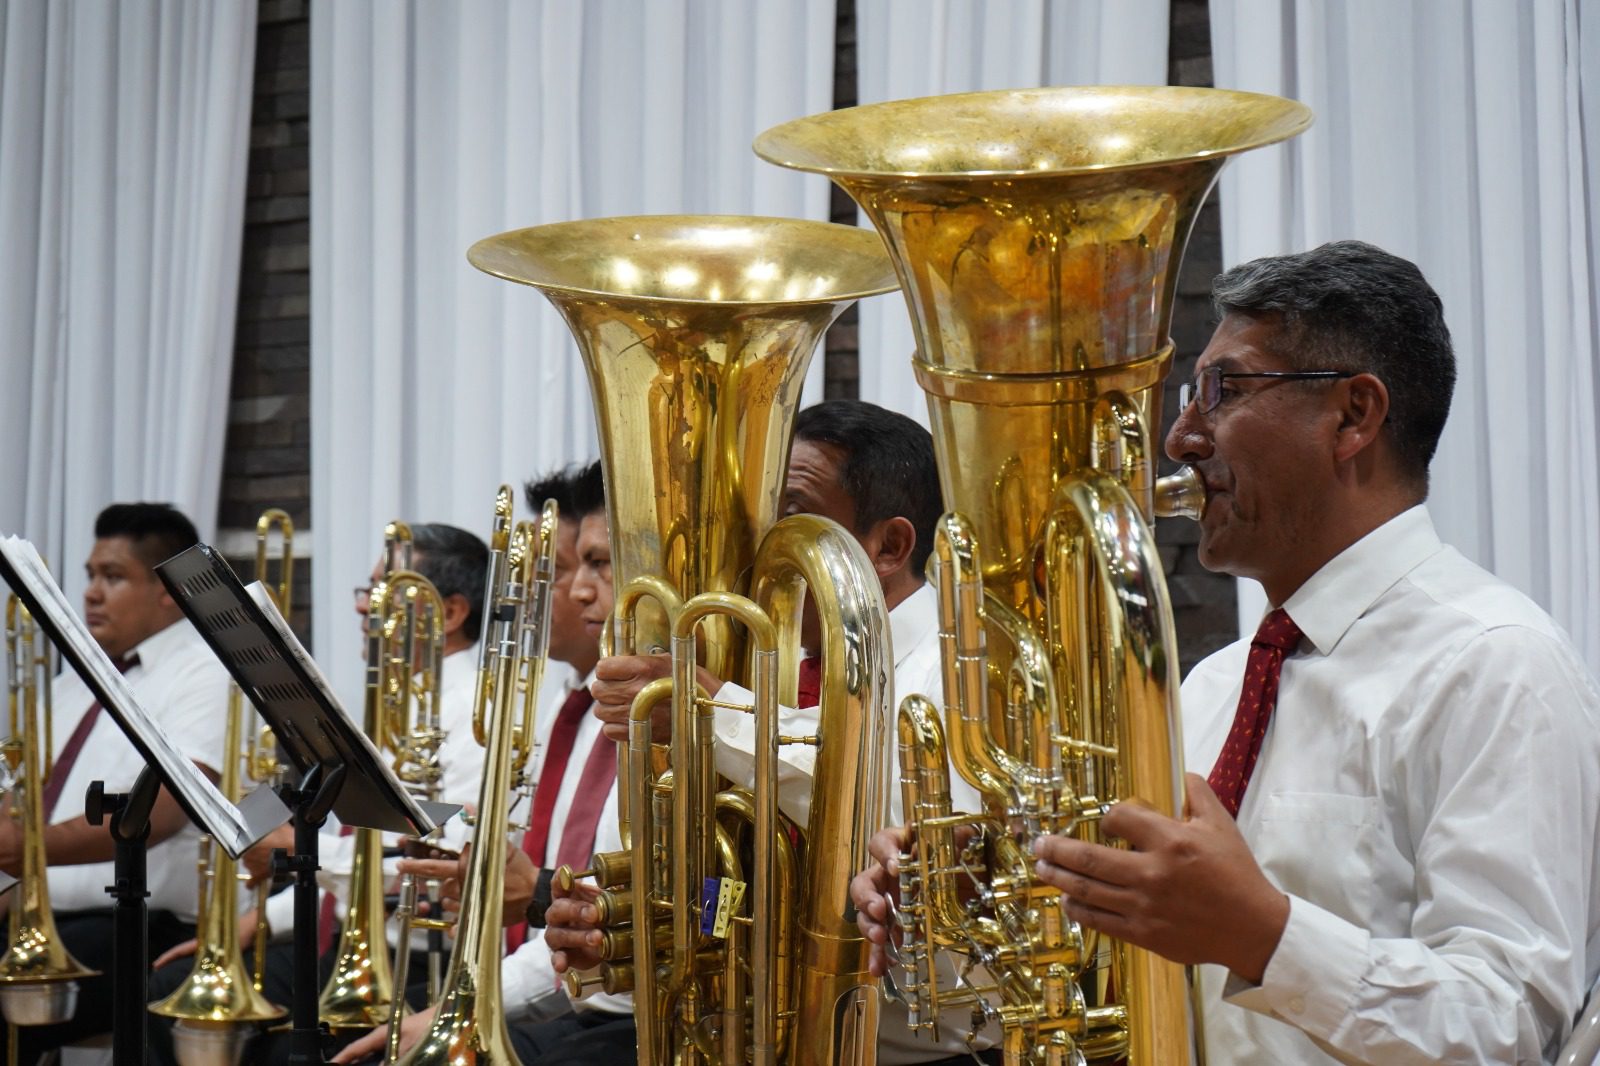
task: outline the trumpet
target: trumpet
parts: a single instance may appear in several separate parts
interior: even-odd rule
[[[761,134],[755,151],[777,165],[827,173],[865,210],[894,256],[917,332],[916,376],[927,397],[946,506],[933,557],[944,665],[942,707],[920,694],[905,698],[898,714],[904,808],[916,832],[915,850],[901,857],[901,915],[910,932],[894,989],[909,1005],[913,1027],[997,1024],[1007,1066],[1062,1066],[1123,1058],[1132,1066],[1187,1063],[1201,1055],[1184,968],[1066,922],[1057,891],[1036,878],[1029,845],[1039,833],[1072,833],[1096,840],[1099,815],[1116,801],[1135,799],[1177,816],[1183,795],[1175,642],[1167,592],[1149,523],[1156,513],[1199,516],[1205,489],[1192,471],[1158,485],[1151,456],[1163,381],[1174,354],[1168,331],[1182,252],[1197,211],[1229,156],[1299,134],[1311,121],[1306,107],[1280,98],[1203,89],[1103,87],[967,94],[866,106],[799,119]],[[950,808],[947,760],[986,797],[982,813],[961,815]],[[943,988],[933,965],[939,951],[956,955],[964,982]]]
[[[848,883],[882,814],[886,788],[888,670],[887,619],[879,581],[854,538],[827,519],[799,515],[779,522],[783,473],[806,365],[825,328],[856,298],[889,291],[894,280],[879,243],[860,229],[791,220],[723,217],[649,217],[590,220],[516,231],[479,241],[468,260],[492,275],[538,287],[566,318],[586,363],[599,426],[616,582],[615,643],[621,653],[670,646],[674,676],[648,686],[632,705],[629,746],[619,753],[619,809],[625,852],[596,855],[588,873],[601,884],[608,926],[600,984],[633,993],[640,1063],[872,1063],[876,1048],[876,998],[867,986],[865,945],[849,918]],[[713,763],[712,707],[694,682],[697,659],[717,676],[751,683],[758,734],[754,790],[720,787]],[[796,698],[800,610],[808,589],[824,618],[824,700],[816,736],[780,737],[776,708]],[[777,751],[786,742],[819,746],[803,863],[777,810]],[[651,746],[651,714],[669,702],[673,736],[665,752]]]
[[[10,815],[22,824],[21,874],[9,912],[8,950],[0,960],[0,1012],[11,1025],[47,1025],[71,1019],[76,1009],[78,980],[99,975],[78,962],[62,944],[50,910],[42,803],[45,786],[54,769],[51,695],[52,661],[50,646],[17,596],[7,598],[5,623],[8,692],[9,736],[0,748],[6,773],[12,783]]]
[[[514,1066],[517,1060],[511,1048],[500,991],[500,962],[504,946],[501,915],[511,794],[526,789],[523,771],[533,746],[537,699],[547,655],[559,512],[554,501],[546,501],[538,521],[512,524],[513,496],[509,486],[501,486],[496,497],[484,615],[487,627],[480,652],[477,696],[473,722],[475,739],[485,747],[485,767],[470,858],[463,885],[455,941],[432,1026],[402,1061],[408,1066],[448,1066],[475,1057],[478,1062]],[[389,1031],[389,1059],[397,1059],[399,1030],[392,1022]]]
[[[174,1052],[182,1066],[230,1066],[241,1058],[245,1043],[260,1027],[284,1017],[285,1009],[262,995],[266,933],[264,903],[270,886],[257,888],[253,973],[244,967],[237,916],[238,883],[242,876],[236,861],[220,851],[209,836],[201,836],[198,864],[200,881],[197,947],[192,972],[172,994],[149,1008],[152,1013],[176,1020],[173,1029]],[[257,725],[237,683],[230,683],[219,789],[233,803],[242,798],[244,779],[267,784],[280,773],[271,731]],[[287,513],[274,507],[258,517],[255,577],[269,588],[285,617],[290,609],[293,566],[293,524]],[[272,528],[281,530],[279,581],[274,590],[269,577],[268,542]]]

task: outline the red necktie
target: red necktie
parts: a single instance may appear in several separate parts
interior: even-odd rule
[[[72,768],[104,708],[97,698],[86,711],[56,761],[42,795],[41,806],[44,821],[47,825]],[[139,665],[139,658],[136,654],[112,660],[119,672],[125,674],[133,667]]]
[[[323,890],[318,917],[318,957],[324,955],[334,947],[337,918],[337,900],[333,891]],[[342,825],[339,834],[341,838],[353,835],[355,829],[349,825]],[[355,859],[352,854],[352,873]]]
[[[1304,634],[1282,608],[1270,612],[1262,622],[1251,644],[1243,687],[1230,733],[1207,782],[1230,813],[1236,818],[1260,752],[1264,736],[1277,701],[1280,673],[1286,653],[1295,649]]]
[[[531,859],[535,868],[543,868],[552,827],[552,816],[581,723],[594,699],[587,688],[578,688],[570,694],[559,711],[548,744],[546,755],[534,796],[528,830],[523,836],[522,849]],[[507,929],[508,950],[514,951],[526,937],[526,924],[518,924]],[[568,819],[569,824],[585,803],[583,787],[589,777],[587,765]],[[602,734],[591,753],[590,764],[603,749],[611,754],[612,776],[615,772],[614,743],[600,743],[606,739]],[[609,778],[601,795],[602,804],[610,786]],[[592,828],[587,838],[591,846],[594,836]],[[593,816],[598,817],[599,810],[596,806]],[[583,865],[588,856],[578,861]]]
[[[802,709],[818,706],[820,700],[821,680],[821,671],[820,656],[813,655],[805,658],[799,666],[798,677],[797,707]]]

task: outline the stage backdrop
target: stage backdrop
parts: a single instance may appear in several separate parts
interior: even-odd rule
[[[95,514],[112,500],[167,500],[185,511],[208,538],[214,530],[224,445],[244,210],[257,13],[256,0],[11,0],[0,4],[0,456],[0,531],[27,537],[45,553],[74,603],[80,599]]]
[[[1592,669],[1600,673],[1600,393],[1596,385],[1600,299],[1593,256],[1600,232],[1600,0],[1545,0],[1440,4],[1427,0],[1364,0],[1335,4],[1306,0],[1210,0],[1217,85],[1294,96],[1315,109],[1316,125],[1281,151],[1249,153],[1224,171],[1221,188],[1225,262],[1300,250],[1334,239],[1362,238],[1417,262],[1443,298],[1460,366],[1453,408],[1433,469],[1429,508],[1443,538],[1538,601],[1569,631]],[[1265,601],[1258,585],[1241,582],[1241,627],[1253,632]]]
[[[541,294],[479,273],[464,258],[471,242],[502,230],[584,217],[647,213],[751,213],[826,219],[827,184],[758,161],[749,146],[770,124],[831,107],[835,14],[833,1],[637,0],[471,0],[458,3],[317,3],[312,6],[312,454],[315,641],[317,657],[347,697],[359,692],[359,648],[349,589],[367,579],[387,520],[448,521],[486,535],[497,484],[522,481],[564,463],[596,457],[587,384],[569,332]],[[807,393],[821,397],[820,354]]]
[[[1168,83],[1168,0],[1019,0],[1002,4],[981,0],[857,0],[859,102],[863,103],[968,91],[1060,85]],[[927,426],[926,401],[912,374],[910,358],[916,342],[903,298],[870,301],[861,306],[859,397],[911,416]]]

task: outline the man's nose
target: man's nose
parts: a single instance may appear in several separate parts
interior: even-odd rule
[[[1179,463],[1194,463],[1209,457],[1212,452],[1211,440],[1204,417],[1198,414],[1196,404],[1191,403],[1178,411],[1176,419],[1165,439],[1164,445],[1167,456]]]

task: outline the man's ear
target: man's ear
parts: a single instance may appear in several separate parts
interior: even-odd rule
[[[1339,383],[1342,402],[1340,408],[1340,421],[1336,431],[1334,457],[1340,461],[1348,461],[1371,446],[1377,439],[1387,419],[1389,408],[1389,398],[1387,388],[1379,378],[1369,373],[1361,373]]]
[[[908,567],[916,545],[916,530],[910,520],[900,515],[877,522],[864,546],[867,550],[875,571],[881,579],[887,578]]]
[[[454,593],[443,599],[444,616],[443,621],[444,634],[448,637],[458,632],[464,625],[471,611],[471,605],[465,596],[459,593]]]

